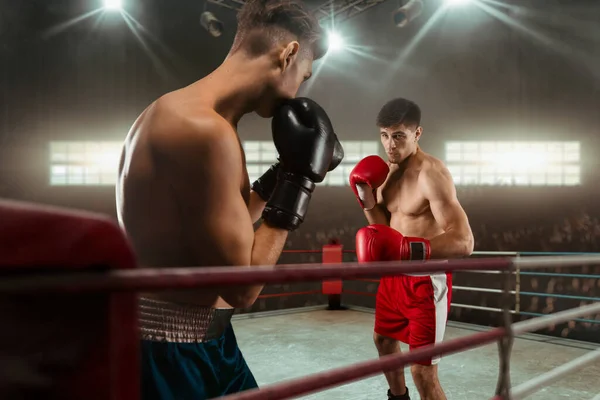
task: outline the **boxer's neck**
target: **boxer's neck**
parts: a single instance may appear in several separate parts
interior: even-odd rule
[[[416,158],[417,154],[421,152],[421,148],[417,145],[414,151],[408,155],[408,156],[398,163],[393,163],[390,167],[392,171],[399,171],[403,172],[405,170],[410,166],[412,161]]]
[[[200,82],[204,81],[213,95],[216,110],[235,127],[243,115],[254,112],[265,92],[268,70],[268,63],[261,57],[250,59],[237,53],[227,58],[218,68]]]

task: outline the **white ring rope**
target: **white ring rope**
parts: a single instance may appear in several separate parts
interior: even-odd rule
[[[547,256],[523,257],[513,258],[512,261],[517,268],[537,269],[555,267],[574,267],[589,264],[600,265],[600,255],[571,255],[569,256]]]
[[[512,330],[514,335],[517,335],[538,330],[556,324],[570,321],[576,318],[589,315],[591,314],[600,313],[600,302],[595,303],[568,310],[563,311],[544,316],[531,319],[515,323],[511,325]]]
[[[452,288],[454,290],[460,290],[477,292],[494,293],[504,293],[504,290],[500,289],[485,288],[473,287],[461,286],[453,285]],[[516,294],[516,290],[512,290],[508,292],[511,294]]]
[[[520,400],[534,393],[542,388],[567,375],[592,363],[597,360],[600,360],[600,349],[597,349],[549,371],[517,386],[511,390],[511,400]],[[600,398],[600,396],[596,396],[594,399]]]

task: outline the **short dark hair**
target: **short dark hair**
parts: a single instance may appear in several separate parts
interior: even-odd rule
[[[271,47],[273,43],[288,39],[297,40],[302,44],[306,45],[305,50],[310,50],[315,61],[320,58],[326,53],[327,48],[323,31],[318,21],[305,7],[300,0],[247,0],[238,14],[238,24],[236,36],[234,43],[234,50],[240,47],[242,42],[246,42],[249,52],[254,56],[265,54]]]
[[[382,108],[378,114],[376,123],[378,127],[386,128],[403,124],[409,126],[415,125],[420,127],[421,119],[421,111],[418,105],[412,101],[402,98],[397,98],[387,102]]]

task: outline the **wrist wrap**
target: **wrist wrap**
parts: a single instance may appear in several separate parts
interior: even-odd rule
[[[281,172],[277,184],[264,209],[262,216],[263,220],[268,224],[275,227],[292,231],[298,228],[302,223],[307,212],[312,193],[315,188],[315,184],[309,179],[303,176],[290,173]]]

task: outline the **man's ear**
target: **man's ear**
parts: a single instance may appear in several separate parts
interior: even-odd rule
[[[422,126],[420,126],[416,129],[415,134],[416,141],[418,141],[423,131],[423,130]]]
[[[286,47],[281,51],[280,56],[280,67],[284,73],[298,55],[300,47],[299,43],[297,41],[293,41],[288,43]]]

